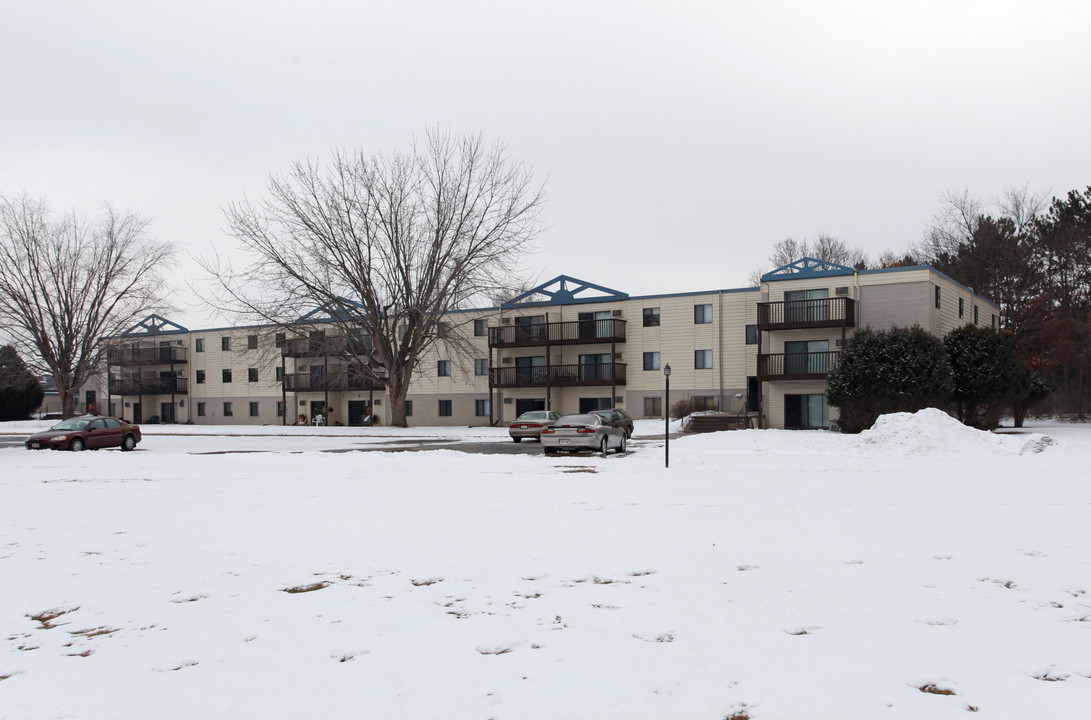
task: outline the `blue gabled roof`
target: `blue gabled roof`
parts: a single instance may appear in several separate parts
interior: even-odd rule
[[[564,275],[560,275],[502,304],[501,308],[526,307],[540,305],[569,304],[587,302],[597,302],[629,299],[629,294]],[[534,296],[544,296],[546,300],[534,301],[527,301]],[[589,291],[599,294],[587,295]]]
[[[186,328],[155,314],[148,316],[122,333],[119,337],[136,336],[141,336],[172,333],[184,333],[190,331]]]
[[[799,279],[813,277],[825,277],[851,275],[855,272],[853,268],[839,264],[808,257],[804,257],[799,260],[789,263],[762,275],[761,279],[763,282],[789,279]]]

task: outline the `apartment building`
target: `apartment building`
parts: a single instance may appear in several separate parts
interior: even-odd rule
[[[639,419],[664,416],[665,367],[670,366],[671,400],[738,415],[754,427],[822,428],[837,417],[825,400],[825,379],[846,340],[857,328],[920,325],[939,337],[966,322],[997,327],[999,306],[932,268],[924,266],[860,271],[806,257],[765,274],[757,287],[637,296],[563,275],[499,306],[450,313],[440,329],[460,342],[437,341],[417,365],[408,396],[411,425],[505,425],[527,410],[548,409],[572,413],[617,406]],[[89,391],[108,400],[110,411],[129,420],[221,424],[293,424],[300,421],[358,425],[389,420],[386,386],[359,376],[343,362],[344,352],[367,338],[337,336],[320,314],[313,314],[294,332],[263,326],[189,330],[154,315],[113,341],[106,387]]]

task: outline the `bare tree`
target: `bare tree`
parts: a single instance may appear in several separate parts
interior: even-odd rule
[[[106,338],[127,330],[137,318],[158,308],[164,290],[159,271],[173,258],[174,247],[147,236],[148,220],[135,213],[116,211],[107,205],[99,219],[90,222],[70,213],[56,219],[43,201],[22,196],[12,199],[0,195],[0,319],[33,368],[52,375],[61,394],[64,417],[73,416],[77,391],[100,369]]]
[[[329,345],[362,377],[386,383],[392,407],[391,425],[406,426],[406,398],[412,374],[423,355],[438,343],[468,349],[467,333],[452,324],[450,312],[496,296],[502,288],[519,286],[519,262],[542,227],[538,221],[544,194],[522,165],[510,161],[502,144],[487,146],[479,136],[456,136],[436,129],[408,153],[378,154],[336,152],[327,167],[311,161],[294,163],[286,175],[270,178],[266,200],[233,204],[226,210],[230,231],[254,260],[239,273],[219,261],[204,263],[218,283],[222,303],[243,309],[265,322],[295,329],[309,312],[343,340]]]

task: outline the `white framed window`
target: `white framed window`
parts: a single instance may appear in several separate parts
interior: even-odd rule
[[[710,350],[695,350],[695,369],[713,369],[713,351],[709,349]]]
[[[694,324],[707,324],[712,323],[712,304],[702,304],[694,306]]]

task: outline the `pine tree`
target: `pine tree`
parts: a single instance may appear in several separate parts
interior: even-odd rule
[[[2,346],[0,350],[0,421],[21,420],[26,418],[41,405],[44,395],[41,385],[37,379],[29,370],[13,346]]]

